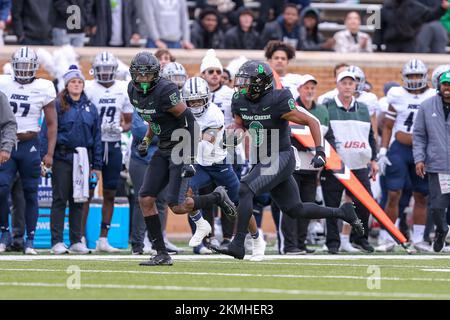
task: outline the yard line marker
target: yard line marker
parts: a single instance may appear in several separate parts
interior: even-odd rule
[[[81,289],[115,289],[138,290],[147,290],[152,291],[156,290],[175,291],[217,292],[246,293],[273,294],[302,295],[319,296],[323,296],[370,297],[393,298],[402,298],[406,299],[410,298],[425,299],[450,299],[450,294],[417,293],[405,292],[386,292],[342,291],[307,290],[290,290],[267,288],[238,288],[234,287],[216,288],[207,287],[171,286],[131,285],[102,284],[82,284]],[[6,287],[10,286],[17,287],[43,287],[66,288],[66,284],[60,283],[25,282],[0,282],[0,286]]]
[[[265,278],[279,278],[302,279],[336,279],[359,280],[367,281],[368,277],[366,276],[340,275],[306,275],[298,274],[294,275],[290,274],[267,274],[235,273],[200,272],[167,271],[166,272],[160,271],[130,270],[104,270],[80,269],[80,272],[85,273],[109,273],[132,274],[165,275],[171,275],[169,276],[178,275],[201,276],[246,277]],[[388,277],[382,277],[380,278],[371,278],[374,279],[378,279],[384,281],[417,281],[434,282],[450,282],[450,278],[410,278]],[[34,268],[0,268],[0,271],[25,272],[50,272],[54,273],[59,272],[66,273],[67,269],[56,269]]]
[[[429,268],[431,269],[421,269],[422,271],[433,272],[450,272],[450,269],[433,269]]]

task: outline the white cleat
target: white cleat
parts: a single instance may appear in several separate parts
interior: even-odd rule
[[[351,253],[361,253],[361,250],[352,246],[351,243],[345,242],[346,243],[341,243],[339,250],[339,251]]]
[[[450,245],[446,245],[446,247],[445,245],[441,252],[444,253],[450,253]]]
[[[396,245],[395,243],[390,241],[388,241],[381,243],[379,246],[375,247],[375,251],[380,252],[390,252],[394,251]]]
[[[34,248],[30,247],[26,247],[24,251],[24,254],[27,255],[36,255],[38,254],[36,250]]]
[[[51,253],[56,255],[67,254],[69,253],[69,251],[66,247],[64,243],[61,242],[54,245],[51,250]]]
[[[196,230],[189,242],[189,246],[192,247],[196,247],[201,244],[204,238],[210,234],[212,229],[210,224],[204,219],[198,220],[200,221],[195,222],[196,226]]]
[[[83,236],[81,239],[81,243],[85,245],[87,245],[86,238]]]
[[[108,241],[106,237],[100,237],[98,241],[97,239],[96,246],[96,251],[100,252],[115,253],[120,251],[120,250],[111,246]]]
[[[90,250],[81,242],[73,244],[72,244],[69,249],[70,252],[72,253],[83,254],[87,254],[91,253],[91,250]]]
[[[4,253],[6,250],[6,245],[2,243],[0,243],[0,253]]]
[[[413,245],[414,249],[418,251],[416,252],[427,253],[434,252],[432,247],[428,242],[422,241],[423,242],[413,243]]]
[[[252,256],[250,257],[250,261],[258,262],[264,260],[265,251],[266,247],[266,243],[261,233],[260,233],[257,239],[252,239]]]

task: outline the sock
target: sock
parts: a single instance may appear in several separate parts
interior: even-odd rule
[[[152,248],[156,250],[158,253],[167,253],[162,232],[161,231],[161,223],[158,215],[151,215],[153,216],[144,217],[145,222],[147,227],[149,239],[150,240],[152,244]]]
[[[206,195],[196,196],[191,197],[194,201],[194,210],[204,209],[209,208],[213,205],[215,204],[219,204],[220,200],[220,194],[214,192]]]
[[[189,217],[193,222],[197,223],[199,221],[203,220],[203,218],[202,214],[200,210],[199,210],[193,215],[189,215]]]
[[[251,237],[254,239],[257,239],[259,236],[259,232],[257,229],[256,233],[252,234],[251,233]]]
[[[413,227],[413,233],[412,242],[414,243],[418,243],[423,241],[423,237],[425,228],[425,225],[420,225],[414,224]]]
[[[300,203],[287,211],[282,211],[290,216],[290,217],[295,218],[319,219],[328,218],[339,218],[342,216],[341,212],[339,208],[335,208],[327,207],[320,206],[314,203]]]
[[[344,244],[350,244],[349,239],[349,235],[343,234],[341,232],[340,237],[341,245]]]

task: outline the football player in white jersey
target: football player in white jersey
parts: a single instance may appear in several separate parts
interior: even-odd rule
[[[18,125],[17,135],[18,143],[12,152],[10,160],[0,166],[0,227],[2,234],[0,241],[0,252],[4,252],[9,247],[11,240],[8,225],[8,215],[9,211],[8,202],[11,186],[18,170],[22,183],[25,200],[25,217],[27,238],[24,248],[24,254],[38,254],[33,248],[33,244],[38,215],[38,188],[41,172],[41,165],[51,169],[56,141],[57,125],[57,117],[54,104],[56,93],[55,88],[52,82],[44,79],[36,79],[36,73],[39,67],[37,54],[30,48],[22,47],[13,54],[11,63],[13,68],[13,76],[9,75],[0,76],[0,87],[7,96]],[[40,150],[40,141],[38,135],[40,128],[39,121],[44,111],[47,126],[48,150],[41,163]]]
[[[386,187],[388,191],[388,198],[385,211],[394,223],[398,217],[399,203],[407,176],[409,176],[412,182],[414,202],[413,213],[414,226],[412,241],[415,249],[420,251],[431,252],[431,247],[422,240],[427,217],[427,203],[428,185],[427,180],[416,175],[412,151],[412,136],[415,118],[421,103],[428,98],[436,94],[436,90],[428,87],[427,80],[427,67],[421,60],[413,59],[404,64],[402,71],[403,87],[392,87],[387,94],[387,99],[389,106],[385,116],[385,124],[383,130],[381,146],[378,157],[381,175],[385,174]],[[381,251],[391,251],[396,244],[384,229],[380,234],[380,245],[377,249]]]
[[[231,200],[237,205],[239,200],[239,181],[237,176],[233,169],[232,165],[226,162],[227,153],[226,144],[231,143],[230,147],[234,147],[233,139],[224,139],[225,126],[224,117],[220,109],[214,103],[210,102],[210,93],[208,83],[203,79],[199,77],[194,77],[187,80],[182,90],[182,97],[186,104],[194,115],[202,133],[202,140],[199,145],[196,160],[196,174],[191,179],[189,184],[194,192],[213,183],[219,186],[224,186]],[[251,260],[260,262],[263,258],[266,244],[258,230],[255,218],[252,216],[249,227],[253,240],[253,254]],[[211,232],[211,227],[202,217],[201,211],[194,216],[189,216],[196,224],[196,232],[190,241],[189,245],[193,247],[200,245],[204,237]]]
[[[167,64],[166,64],[162,70],[161,73],[161,77],[165,78],[171,81],[177,85],[180,90],[181,90],[186,81],[187,77],[187,74],[185,69],[183,65],[177,62],[171,62]]]
[[[118,65],[117,59],[109,52],[101,52],[95,58],[92,66],[95,80],[86,81],[85,92],[91,102],[97,107],[102,123],[101,127],[102,133],[103,157],[102,179],[103,185],[103,195],[102,218],[100,237],[96,246],[96,251],[113,252],[118,251],[109,244],[107,238],[113,214],[114,202],[122,168],[121,136],[122,132],[126,132],[131,129],[132,115],[134,110],[127,93],[128,82],[115,80]],[[83,220],[84,226],[86,221],[89,208],[89,202],[84,204]]]

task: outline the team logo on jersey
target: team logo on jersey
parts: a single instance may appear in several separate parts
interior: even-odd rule
[[[152,122],[150,125],[150,127],[154,134],[159,135],[161,134],[161,128],[159,124]]]
[[[169,97],[170,100],[172,105],[173,106],[177,105],[180,101],[180,98],[178,93],[177,92],[173,92],[175,93],[172,93]]]
[[[269,120],[271,119],[271,115],[246,115],[244,114],[241,116],[243,120],[247,120],[251,121],[256,120],[256,121],[261,120]]]
[[[29,97],[29,96],[26,95],[12,94],[10,99],[13,100],[28,101]]]
[[[253,143],[257,146],[261,146],[261,143],[262,145],[264,139],[263,134],[263,130],[264,128],[260,121],[252,121],[249,125],[249,132],[252,138]]]
[[[296,109],[295,102],[293,98],[292,98],[288,100],[288,103],[290,110],[294,110]]]

